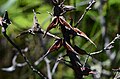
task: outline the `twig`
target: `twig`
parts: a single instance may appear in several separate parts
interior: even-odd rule
[[[113,48],[115,46],[111,45],[114,44],[116,40],[120,39],[120,35],[118,33],[117,36],[106,46],[101,50],[96,52],[90,53],[90,55],[93,55],[98,54],[104,51],[105,50],[109,50]]]
[[[40,71],[39,71],[33,67],[34,66],[30,63],[28,59],[18,46],[12,41],[6,33],[6,30],[8,26],[10,23],[10,22],[7,11],[6,11],[2,19],[0,24],[2,27],[2,32],[5,38],[10,42],[13,47],[15,47],[24,59],[25,61],[33,72],[37,73],[39,76],[45,79],[47,79],[47,77]],[[13,62],[15,61],[14,59]],[[16,57],[15,56],[15,58],[16,58]]]
[[[84,68],[89,58],[89,55],[87,55],[87,56],[84,63],[82,67]]]
[[[40,27],[38,31],[34,31],[33,29],[28,29],[28,30],[21,33],[16,36],[16,38],[17,38],[23,35],[28,34],[34,35],[35,34],[39,34],[37,33],[42,34],[44,34],[46,32],[42,29]],[[53,38],[58,39],[59,39],[61,38],[57,36],[48,32],[47,33],[46,35]]]
[[[28,30],[23,32],[18,35],[17,36],[16,38],[22,35],[26,34],[30,34],[35,35],[36,33],[45,34],[45,31],[43,30],[38,22],[38,20],[36,16],[36,13],[33,8],[34,17],[33,18],[33,24],[32,28],[28,29]],[[48,32],[47,35],[56,39],[60,39],[61,38],[57,36]]]
[[[33,67],[33,66],[29,61],[27,57],[26,57],[24,53],[22,53],[21,49],[10,39],[6,33],[7,32],[3,32],[3,34],[8,41],[15,47],[22,56],[24,58],[25,62],[26,62],[33,72],[35,72],[41,77],[45,79],[46,79],[48,78],[44,75],[43,74],[41,71],[39,71]]]
[[[22,63],[17,63],[16,60],[18,56],[19,53],[16,53],[12,60],[12,66],[5,68],[1,68],[1,70],[5,71],[10,72],[14,71],[16,68],[17,67],[22,67],[28,64],[26,62]]]
[[[91,7],[95,2],[95,0],[91,0],[91,2],[89,2],[89,4],[86,8],[84,12],[81,17],[80,17],[78,21],[74,27],[77,27],[78,25],[84,17],[87,12],[91,9]]]
[[[47,68],[47,73],[48,79],[52,79],[52,75],[50,63],[52,62],[46,57],[45,56],[44,60],[46,64]],[[43,52],[46,52],[47,50],[46,45],[46,41],[44,44],[42,38],[39,33],[38,35],[39,41],[41,45],[42,49],[43,47]],[[35,62],[33,63],[36,65],[38,65],[40,63],[40,59],[43,57],[41,57]]]
[[[116,69],[111,69],[115,72],[116,72],[114,79],[116,79],[120,78],[120,68]]]
[[[62,53],[61,55],[60,53],[52,69],[52,76],[54,74],[57,67],[59,63],[59,59],[60,61],[62,57]]]
[[[25,62],[21,63],[17,63],[16,60],[19,54],[19,52],[17,52],[12,59],[12,66],[5,68],[1,68],[1,70],[5,71],[10,72],[14,71],[16,68],[17,67],[22,67],[28,64]],[[27,52],[28,50],[28,48],[23,49],[20,51],[24,52]]]
[[[116,69],[111,69],[115,72],[120,72],[120,68]]]
[[[119,79],[120,77],[120,72],[116,72],[114,79]]]
[[[45,60],[47,67],[47,69],[48,79],[52,79],[52,76],[50,66],[50,61],[47,57],[43,60]]]
[[[18,53],[16,53],[12,60],[12,66],[11,66],[7,68],[1,68],[1,70],[5,71],[10,72],[15,70],[16,66],[17,62],[16,64],[16,59],[18,55]]]

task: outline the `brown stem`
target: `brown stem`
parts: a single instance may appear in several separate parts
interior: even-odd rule
[[[81,66],[77,63],[81,63],[80,62],[75,53],[67,49],[67,54],[70,59],[70,62],[72,66],[73,71],[74,69],[76,79],[83,79],[83,75],[81,69],[80,68]],[[69,32],[65,29],[65,27],[61,25],[62,35],[63,33],[64,42],[63,44],[64,46],[66,41],[69,45],[71,45],[70,40]]]

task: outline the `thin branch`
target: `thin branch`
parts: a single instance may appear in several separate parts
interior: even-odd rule
[[[80,17],[78,21],[74,27],[77,27],[78,25],[84,17],[86,13],[90,10],[92,6],[95,2],[95,0],[91,0],[91,2],[89,2],[89,4],[86,8],[84,12],[81,17]]]
[[[1,70],[9,72],[14,71],[16,68],[16,63],[17,65],[16,61],[18,54],[19,53],[16,53],[12,60],[12,66],[11,66],[7,68],[1,68]]]
[[[52,62],[46,57],[45,56],[44,60],[46,64],[47,68],[47,73],[48,79],[52,79],[52,75],[50,63]],[[38,35],[39,41],[41,45],[42,49],[43,47],[43,52],[46,52],[47,50],[46,45],[46,41],[44,44],[42,38],[39,33]],[[40,61],[41,57],[35,62],[33,63],[36,65],[38,65],[40,63],[39,59]]]
[[[40,33],[40,34],[44,34],[46,32],[42,29],[40,27],[38,31],[34,31],[33,29],[28,29],[28,30],[21,33],[16,36],[16,38],[17,38],[23,35],[28,34],[34,35]],[[46,35],[53,38],[58,39],[59,39],[61,38],[57,36],[48,32],[47,33]]]
[[[12,59],[12,65],[9,67],[5,68],[1,68],[1,70],[5,71],[10,72],[14,71],[16,68],[17,67],[22,67],[28,64],[25,62],[21,63],[17,63],[16,60],[19,54],[19,52],[17,52]],[[23,49],[21,51],[25,53],[26,52],[28,52],[28,48]]]
[[[118,33],[117,36],[107,45],[101,50],[96,52],[90,53],[90,55],[93,55],[98,54],[104,51],[105,50],[109,50],[113,48],[114,47],[113,44],[114,44],[116,40],[120,39],[120,35]]]
[[[120,68],[116,69],[111,69],[115,72],[120,72]]]
[[[55,72],[57,67],[58,67],[59,61],[62,57],[61,58],[62,54],[59,54],[59,55],[52,69],[52,76]]]
[[[88,60],[90,55],[87,55],[87,56],[83,65],[83,69],[84,68]]]
[[[23,35],[27,34],[31,34],[34,35],[38,33],[43,34],[45,34],[45,31],[43,30],[38,22],[38,20],[36,16],[36,13],[33,8],[34,17],[33,18],[33,24],[32,28],[28,29],[28,30],[23,32],[18,35],[17,36],[16,38]],[[61,38],[57,36],[48,32],[47,35],[56,39],[60,39]]]
[[[114,79],[119,79],[120,77],[120,68],[116,69],[112,69],[115,73],[116,71],[115,77],[114,75]]]
[[[120,35],[118,33],[117,36],[107,45],[101,50],[100,50],[96,52],[90,53],[90,56],[93,55],[101,53],[106,50],[109,50],[113,48],[114,47],[113,44],[114,44],[116,40],[120,39]],[[88,55],[85,60],[84,65],[83,63],[83,68],[84,68],[87,61],[88,61],[89,55]],[[117,76],[117,73],[116,74]],[[116,76],[115,75],[115,77],[116,77]]]
[[[22,63],[17,63],[16,60],[18,56],[19,53],[16,53],[13,58],[12,61],[12,65],[9,67],[5,68],[1,68],[1,70],[5,71],[10,72],[14,71],[16,68],[17,67],[22,67],[28,64],[26,62]]]
[[[59,54],[58,58],[57,58],[55,63],[52,69],[52,76],[54,74],[57,68],[59,63],[62,63],[68,67],[72,68],[73,67],[69,64],[67,64],[71,62],[64,59],[65,56],[69,56],[67,54],[62,56],[62,54]]]
[[[115,79],[119,79],[120,77],[120,72],[116,72],[116,74],[114,78]]]
[[[45,79],[47,79],[47,77],[40,71],[39,71],[35,68],[33,66],[25,55],[17,45],[10,39],[6,33],[6,30],[4,33],[2,30],[3,34],[8,41],[15,47],[24,59],[25,61],[31,69],[32,71],[36,73],[41,77]],[[4,29],[4,28],[3,27],[3,29]]]
[[[52,75],[50,67],[50,61],[47,57],[43,60],[45,60],[47,67],[47,69],[48,79],[52,79]]]

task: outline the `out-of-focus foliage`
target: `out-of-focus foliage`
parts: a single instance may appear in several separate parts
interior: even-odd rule
[[[14,40],[19,47],[23,48],[28,47],[30,52],[26,53],[28,56],[30,61],[33,62],[39,58],[39,57],[45,53],[44,49],[41,46],[38,36],[26,35],[19,38],[15,38],[19,33],[27,29],[31,28],[33,21],[33,14],[32,10],[35,9],[36,12],[40,12],[40,14],[37,14],[37,17],[41,26],[45,31],[46,29],[50,23],[51,19],[51,16],[46,12],[52,12],[52,8],[53,6],[51,2],[51,0],[0,0],[0,15],[3,16],[4,11],[7,10],[9,14],[10,19],[12,20],[12,24],[7,28],[9,36]],[[101,18],[103,15],[106,22],[106,26],[107,30],[105,31],[108,38],[110,42],[116,35],[118,32],[120,35],[120,0],[104,0],[105,1],[102,6],[102,11],[100,14],[100,9],[101,3],[99,2],[103,0],[97,0],[96,1],[96,2],[92,9],[89,11],[79,25],[78,28],[88,35],[96,44],[98,48],[96,48],[90,43],[86,40],[82,38],[77,37],[74,39],[74,43],[81,48],[87,51],[87,52],[91,52],[99,50],[103,48],[105,43],[105,38],[102,37],[102,33],[103,27],[101,24]],[[111,79],[114,77],[115,73],[113,73],[112,68],[116,68],[120,67],[120,41],[118,41],[114,44],[115,46],[110,52],[115,55],[115,59],[111,61],[106,53],[107,52],[104,52],[95,56],[95,57],[99,62],[94,61],[91,57],[88,62],[87,62],[92,69],[97,69],[98,73],[96,74],[99,78],[100,75],[102,77],[99,79]],[[0,35],[0,68],[5,67],[7,67],[11,65],[12,58],[13,56],[17,51],[11,45],[3,36],[1,32]],[[39,79],[39,76],[31,71],[26,65],[25,67],[19,68],[12,72],[5,72],[0,70],[0,79]],[[70,21],[69,18],[73,17],[74,21],[74,25],[75,24],[84,11],[87,5],[90,0],[66,0],[64,4],[76,6],[76,10],[71,12],[68,12],[65,16],[68,22]],[[60,64],[58,67],[56,72],[53,77],[56,79],[74,79],[74,75],[73,70],[72,70],[63,64]],[[46,49],[51,46],[54,40],[50,39],[46,38],[48,39],[43,39],[46,45]],[[36,67],[44,72],[46,68],[44,61]],[[49,57],[51,60],[53,55],[56,59],[56,57],[59,52],[60,53],[64,53],[65,52],[62,47],[57,54],[54,52]],[[57,35],[61,36],[60,34],[59,27],[49,31]],[[22,57],[20,55],[17,61],[20,62],[24,62]],[[84,62],[86,56],[81,56],[81,61]],[[92,79],[92,75],[88,75],[90,76],[85,77],[85,79]],[[53,64],[54,63],[50,64],[53,65]]]

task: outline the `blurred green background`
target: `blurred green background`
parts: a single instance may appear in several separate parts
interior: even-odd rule
[[[42,29],[46,30],[46,29],[50,23],[51,19],[51,16],[46,12],[52,12],[53,4],[52,6],[51,0],[0,0],[0,16],[3,16],[5,10],[7,10],[12,23],[7,29],[7,33],[10,37],[19,47],[24,49],[24,48],[28,47],[30,51],[26,53],[26,54],[31,62],[32,63],[37,60],[40,56],[44,54],[49,47],[53,44],[54,40],[53,38],[47,37],[43,39],[41,35],[38,37],[36,34],[35,36],[29,35],[25,35],[19,38],[16,38],[17,35],[22,32],[32,27],[33,21],[33,14],[32,10],[34,9],[37,12],[41,12],[37,16],[38,19]],[[116,34],[120,34],[120,0],[96,0],[96,2],[90,11],[86,14],[84,18],[79,25],[78,28],[85,33],[94,41],[97,46],[97,48],[96,48],[90,43],[84,39],[82,38],[77,37],[74,39],[74,43],[81,48],[85,50],[89,53],[95,51],[100,50],[116,36]],[[120,40],[116,41],[114,45],[115,46],[112,50],[93,56],[96,58],[97,62],[94,59],[90,58],[87,63],[93,70],[97,69],[98,73],[96,74],[96,78],[105,79],[112,79],[116,75],[115,74],[112,70],[112,68],[116,68],[120,67]],[[18,51],[5,39],[0,30],[0,68],[8,67],[12,65],[12,59],[16,52]],[[16,70],[11,72],[7,72],[0,70],[0,79],[40,79],[38,75],[32,72],[28,67],[29,66],[25,66],[20,68],[16,68]],[[76,9],[77,10],[66,13],[65,16],[67,21],[70,22],[70,18],[74,18],[74,25],[78,20],[81,15],[82,15],[90,0],[66,0],[65,3],[67,5],[71,5],[76,7]],[[74,75],[73,70],[63,64],[59,64],[57,69],[54,75],[53,74],[53,79],[74,79]],[[58,54],[63,53],[65,53],[64,47],[57,51],[59,52],[53,52],[49,57],[49,59],[57,58]],[[46,70],[46,66],[45,62],[42,62],[36,67],[41,70],[45,73],[47,74]],[[50,31],[50,32],[59,36],[61,36],[61,34],[58,27]],[[17,62],[24,62],[23,57],[19,56],[18,55]],[[80,56],[81,62],[84,62],[86,56]],[[85,79],[93,79],[93,75],[90,75],[85,77]],[[51,68],[52,68],[55,62],[54,60],[51,60]],[[41,40],[45,47],[45,48],[42,47]],[[113,59],[109,58],[111,56]]]

